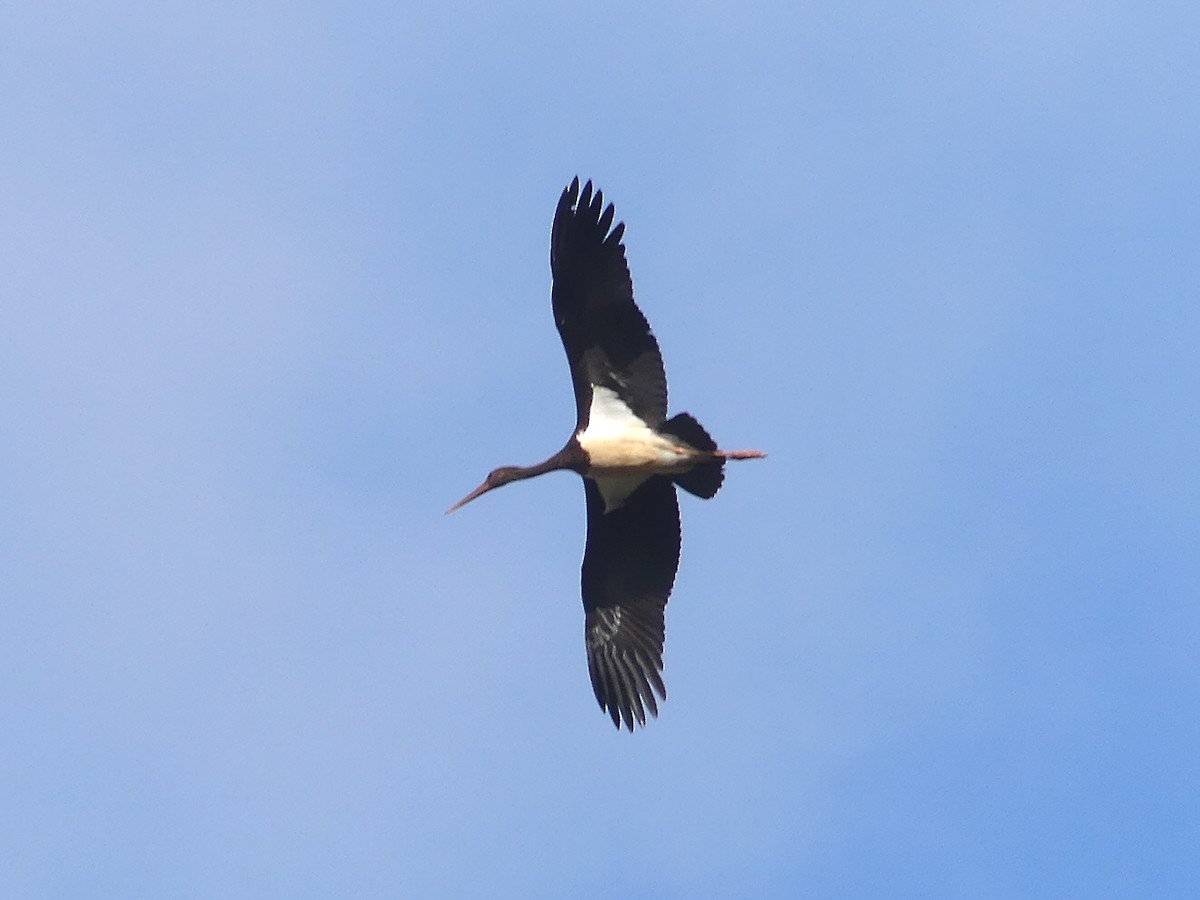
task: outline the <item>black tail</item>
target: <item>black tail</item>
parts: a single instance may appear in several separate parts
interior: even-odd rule
[[[674,483],[690,493],[703,499],[709,499],[717,493],[723,482],[724,460],[719,459],[711,462],[702,463],[685,473],[673,476]],[[660,432],[678,438],[690,446],[700,450],[709,451],[717,449],[717,445],[696,419],[686,413],[681,413],[668,420],[657,428]]]

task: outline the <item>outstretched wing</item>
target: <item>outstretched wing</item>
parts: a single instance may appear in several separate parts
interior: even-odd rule
[[[634,302],[632,283],[621,239],[625,224],[619,223],[610,230],[615,212],[613,205],[603,206],[603,195],[587,181],[581,195],[576,177],[560,198],[554,218],[551,243],[552,301],[554,318],[568,358],[577,406],[577,430],[587,426],[593,386],[604,386],[616,392],[633,412],[653,427],[664,421],[667,409],[667,387],[660,350],[646,320]]]
[[[667,477],[653,476],[643,483],[616,509],[608,513],[595,482],[584,478],[587,506],[587,542],[582,568],[582,593],[585,612],[585,636],[589,671],[596,698],[618,728],[634,729],[634,722],[644,726],[647,712],[657,717],[656,695],[665,701],[667,693],[661,676],[665,630],[664,613],[678,566],[680,546],[679,514],[675,487]]]

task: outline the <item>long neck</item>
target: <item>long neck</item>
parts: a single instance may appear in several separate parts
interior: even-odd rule
[[[513,480],[521,480],[538,476],[555,470],[569,469],[581,472],[586,468],[586,458],[573,437],[561,450],[541,463],[526,467],[514,467]]]

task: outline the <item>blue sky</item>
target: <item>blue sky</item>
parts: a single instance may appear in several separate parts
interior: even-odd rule
[[[1198,545],[1200,530],[1199,13],[1189,4],[514,4],[8,3],[0,11],[0,717],[0,894],[6,897],[796,897],[1182,897],[1200,880],[1200,719]],[[586,674],[578,586],[584,503],[574,476],[558,474],[500,491],[446,519],[441,513],[498,464],[536,462],[560,447],[574,421],[569,379],[549,313],[548,226],[559,192],[575,173],[598,181],[623,218],[637,296],[664,348],[675,411],[691,410],[725,446],[765,448],[767,462],[738,465],[712,503],[683,498],[684,560],[668,614],[667,705],[645,732],[617,733],[595,705]]]

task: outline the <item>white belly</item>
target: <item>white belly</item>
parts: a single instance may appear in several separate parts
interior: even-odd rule
[[[697,462],[695,450],[655,431],[632,412],[616,393],[607,388],[594,386],[587,428],[577,434],[577,440],[588,456],[590,465],[588,476],[597,484],[605,503],[607,513],[619,508],[638,486],[654,474],[684,473]]]
[[[683,472],[696,462],[694,451],[658,434],[647,428],[645,434],[629,435],[611,438],[599,438],[582,434],[577,439],[589,456],[590,471],[622,473],[641,472],[647,474]]]

